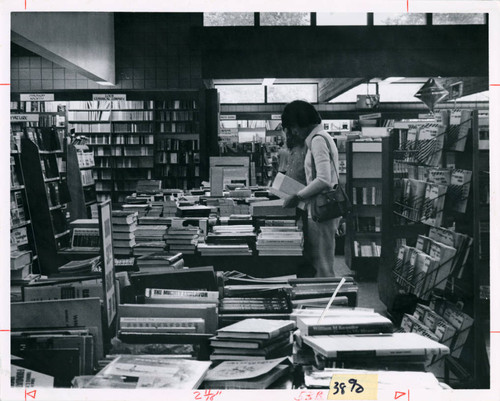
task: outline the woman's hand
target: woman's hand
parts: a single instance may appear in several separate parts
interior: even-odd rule
[[[296,208],[300,202],[301,199],[299,198],[298,194],[294,194],[289,196],[284,199],[283,207],[286,208]]]

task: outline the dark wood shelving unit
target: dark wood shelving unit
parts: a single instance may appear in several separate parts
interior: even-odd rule
[[[95,185],[93,174],[94,161],[93,154],[86,145],[81,145],[69,144],[67,147],[67,179],[71,200],[69,207],[70,217],[71,222],[77,219],[89,219],[98,212],[92,213],[91,209],[93,204],[95,208],[97,204]],[[84,184],[82,174],[87,174],[92,176],[92,182]],[[89,160],[88,164],[83,160]]]
[[[346,192],[353,204],[353,210],[346,220],[345,260],[347,265],[356,272],[356,276],[361,279],[376,279],[380,262],[380,258],[371,246],[371,255],[363,255],[354,249],[356,243],[364,246],[373,245],[381,247],[382,215],[381,193],[383,183],[382,164],[382,141],[348,140],[346,144]],[[374,221],[375,225],[369,228],[374,231],[362,231],[357,224],[361,219],[369,219]],[[355,191],[357,195],[356,201],[354,197]],[[370,164],[366,165],[368,159]],[[379,228],[375,231],[375,227]]]
[[[66,203],[69,202],[65,181],[61,179],[57,170],[59,179],[53,183],[58,183],[59,199],[57,204],[53,204],[56,199],[51,199],[51,195],[44,177],[40,152],[38,146],[27,137],[22,137],[21,142],[21,157],[26,189],[30,210],[36,246],[39,258],[40,272],[45,275],[57,274],[57,268],[66,262],[58,254],[59,250],[68,246],[70,238],[66,217]],[[52,152],[46,155],[55,158],[56,154]]]

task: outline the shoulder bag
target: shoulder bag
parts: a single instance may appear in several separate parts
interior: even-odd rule
[[[330,156],[330,160],[333,166],[337,179],[338,184],[336,184],[334,188],[320,193],[315,196],[310,203],[311,207],[311,218],[317,222],[322,222],[346,215],[352,211],[352,204],[345,192],[339,181],[339,175],[335,163],[332,159],[332,151],[329,142],[323,137],[328,147]],[[312,166],[312,173],[313,181],[316,177],[316,170],[314,158],[311,150]]]

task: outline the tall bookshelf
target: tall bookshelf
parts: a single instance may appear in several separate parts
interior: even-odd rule
[[[54,144],[46,146],[48,142],[34,140],[32,128],[26,128],[26,134],[21,140],[21,158],[23,169],[23,173],[38,254],[41,273],[47,275],[57,273],[57,268],[65,262],[57,252],[69,245],[70,233],[67,222],[67,205],[70,200],[66,182],[60,177],[58,159],[62,154],[62,150]],[[53,131],[52,136],[56,135]]]
[[[64,165],[62,144],[66,135],[66,110],[63,103],[51,101],[12,101],[10,105],[11,119],[11,180],[14,173],[17,177],[17,181],[11,181],[11,207],[16,203],[22,202],[24,211],[24,222],[17,216],[17,224],[11,224],[11,245],[23,250],[31,250],[33,255],[32,272],[45,274],[49,271],[52,263],[56,263],[57,259],[52,246],[44,249],[45,241],[40,238],[41,233],[45,232],[39,218],[39,196],[45,199],[55,192],[56,185],[65,185],[59,174],[59,169]],[[61,205],[61,209],[55,207],[52,212],[62,224],[66,224],[65,205]],[[58,238],[51,238],[47,242],[65,242],[66,230],[60,230]],[[33,174],[37,171],[42,174],[39,182],[33,179]],[[48,168],[57,170],[57,177],[48,172]]]
[[[434,121],[396,122],[389,138],[383,140],[383,190],[382,251],[379,275],[379,293],[393,319],[399,320],[404,313],[412,314],[416,304],[432,305],[434,296],[444,300],[461,312],[468,315],[475,320],[464,344],[456,350],[455,342],[461,333],[460,328],[450,341],[453,346],[451,355],[444,359],[445,378],[456,388],[489,388],[489,368],[486,344],[489,340],[488,313],[481,313],[489,305],[488,296],[483,296],[480,285],[489,286],[489,263],[488,234],[481,235],[481,229],[489,228],[488,151],[479,147],[478,111],[450,110],[436,113]],[[431,236],[431,230],[442,230],[442,241],[456,241],[452,246],[463,251],[429,268],[428,273],[421,274],[417,264],[414,271],[410,259],[400,262],[401,246],[418,247],[422,244],[423,236]],[[469,237],[463,249],[457,245],[455,233],[459,233]],[[442,372],[444,362],[439,360],[432,367]],[[425,290],[419,289],[420,285],[424,285]]]
[[[127,196],[135,192],[138,180],[161,179],[163,188],[180,188],[184,189],[199,187],[202,179],[208,179],[208,174],[206,168],[208,164],[207,143],[210,137],[216,134],[210,122],[206,122],[205,109],[207,90],[177,90],[164,92],[128,93],[129,98],[142,100],[68,101],[68,119],[69,127],[75,130],[75,134],[88,137],[87,144],[94,154],[95,160],[94,172],[97,201],[111,199],[115,203],[122,203]]]
[[[94,152],[95,162],[95,189],[98,201],[110,199],[114,202],[123,202],[126,196],[136,190],[137,180],[152,179],[153,162],[154,118],[153,101],[125,101],[111,100],[109,101],[69,101],[68,120],[71,128],[75,130],[76,134],[88,137],[87,145]]]
[[[201,185],[200,168],[201,159],[200,155],[201,107],[200,91],[186,92],[169,99],[156,101],[155,113],[156,119],[155,158],[155,178],[161,179],[163,188],[178,188],[185,189],[198,187]]]
[[[85,144],[80,144],[72,143],[67,146],[66,162],[67,170],[67,179],[71,200],[69,207],[70,216],[70,220],[83,219],[98,218],[97,213],[97,203],[95,187],[95,182],[93,173],[94,161],[94,155]]]
[[[10,196],[11,206],[10,204],[11,214],[10,237],[11,251],[31,251],[32,257],[31,271],[28,273],[40,273],[38,256],[30,213],[23,172],[20,154],[17,144],[13,143],[11,147],[10,158],[10,175],[11,179]]]
[[[382,207],[382,140],[362,140],[346,141],[346,160],[347,166],[346,173],[346,191],[353,203],[353,210],[347,218],[347,231],[345,255],[347,265],[361,278],[376,278],[380,261],[381,235]]]

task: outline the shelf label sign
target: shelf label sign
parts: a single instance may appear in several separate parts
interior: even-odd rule
[[[126,94],[120,94],[104,93],[102,94],[93,94],[92,96],[92,100],[95,101],[110,101],[114,100],[121,101],[126,101]]]
[[[279,114],[272,114],[271,116],[271,120],[281,120],[281,115]]]
[[[229,115],[225,114],[227,115],[220,115],[220,120],[236,120],[236,115]]]
[[[38,122],[39,120],[39,115],[37,114],[11,114],[10,117],[10,121],[13,122]]]
[[[20,101],[54,101],[54,94],[44,93],[40,93],[38,94],[21,94],[20,97]]]
[[[371,113],[373,114],[369,114],[361,115],[359,116],[359,120],[363,121],[364,120],[370,120],[380,118],[382,117],[381,113]]]

